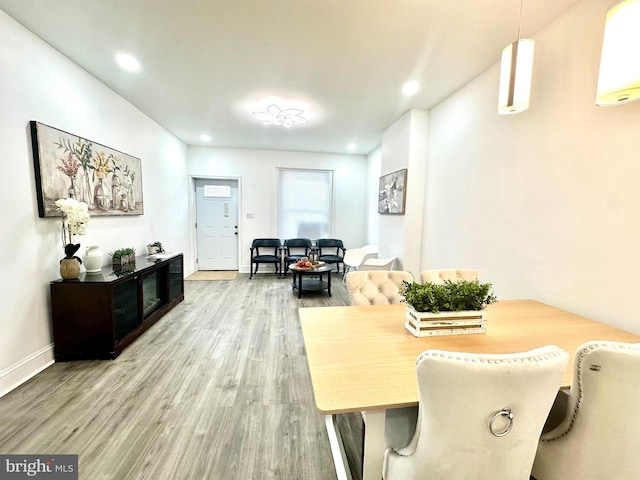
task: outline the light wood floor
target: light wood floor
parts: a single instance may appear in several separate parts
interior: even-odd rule
[[[290,281],[261,273],[251,280],[243,273],[235,281],[185,282],[185,300],[114,360],[57,363],[0,400],[0,452],[4,454],[79,454],[79,471],[81,480],[178,480],[182,479],[245,480],[289,479],[294,480],[332,480],[336,478],[322,416],[315,409],[297,311],[300,306],[348,305],[348,297],[339,275],[333,275],[332,299],[324,292],[310,292],[298,300],[291,290]]]

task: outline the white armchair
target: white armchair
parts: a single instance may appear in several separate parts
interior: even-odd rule
[[[374,270],[391,271],[396,258],[394,255],[393,257],[383,258],[371,258],[367,260],[360,266],[359,270],[376,271]]]
[[[447,280],[453,281],[454,282],[462,280],[471,281],[479,279],[479,272],[472,269],[437,269],[433,270],[426,270],[421,272],[421,283],[435,283],[440,284]]]
[[[568,354],[556,346],[547,346],[523,353],[509,354],[474,354],[429,350],[417,357],[417,371],[419,394],[419,410],[416,431],[410,444],[404,448],[395,450],[389,447],[384,453],[383,480],[528,480],[542,429],[563,377],[568,360]]]
[[[538,480],[563,480],[640,479],[640,462],[637,451],[640,444],[640,344],[634,344],[606,341],[584,343],[576,352],[574,363],[574,377],[568,397],[566,412],[558,426],[542,435],[533,467],[533,476]]]
[[[413,280],[411,273],[403,271],[361,271],[349,272],[346,276],[346,283],[352,305],[366,305],[397,304],[401,302],[403,298],[402,293],[403,281],[412,282]]]
[[[378,250],[377,246],[371,245],[366,245],[364,247],[346,250],[343,261],[345,267],[343,279],[349,271],[353,271],[357,270],[369,259],[376,258],[378,254]]]

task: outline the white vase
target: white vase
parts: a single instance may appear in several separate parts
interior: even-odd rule
[[[89,273],[94,273],[101,272],[102,267],[103,263],[103,253],[98,246],[86,246],[86,252],[83,258],[83,264],[88,274]]]

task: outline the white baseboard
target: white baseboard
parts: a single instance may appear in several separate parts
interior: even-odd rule
[[[53,344],[50,344],[7,368],[0,372],[0,397],[2,397],[42,371],[54,363],[54,355]]]

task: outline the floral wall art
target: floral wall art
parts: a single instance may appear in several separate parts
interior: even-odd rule
[[[55,201],[62,198],[72,198],[87,204],[91,215],[140,215],[144,213],[143,202],[141,160],[137,158],[75,135],[54,128],[35,121],[30,121],[31,130],[39,217],[61,216],[56,206]]]

